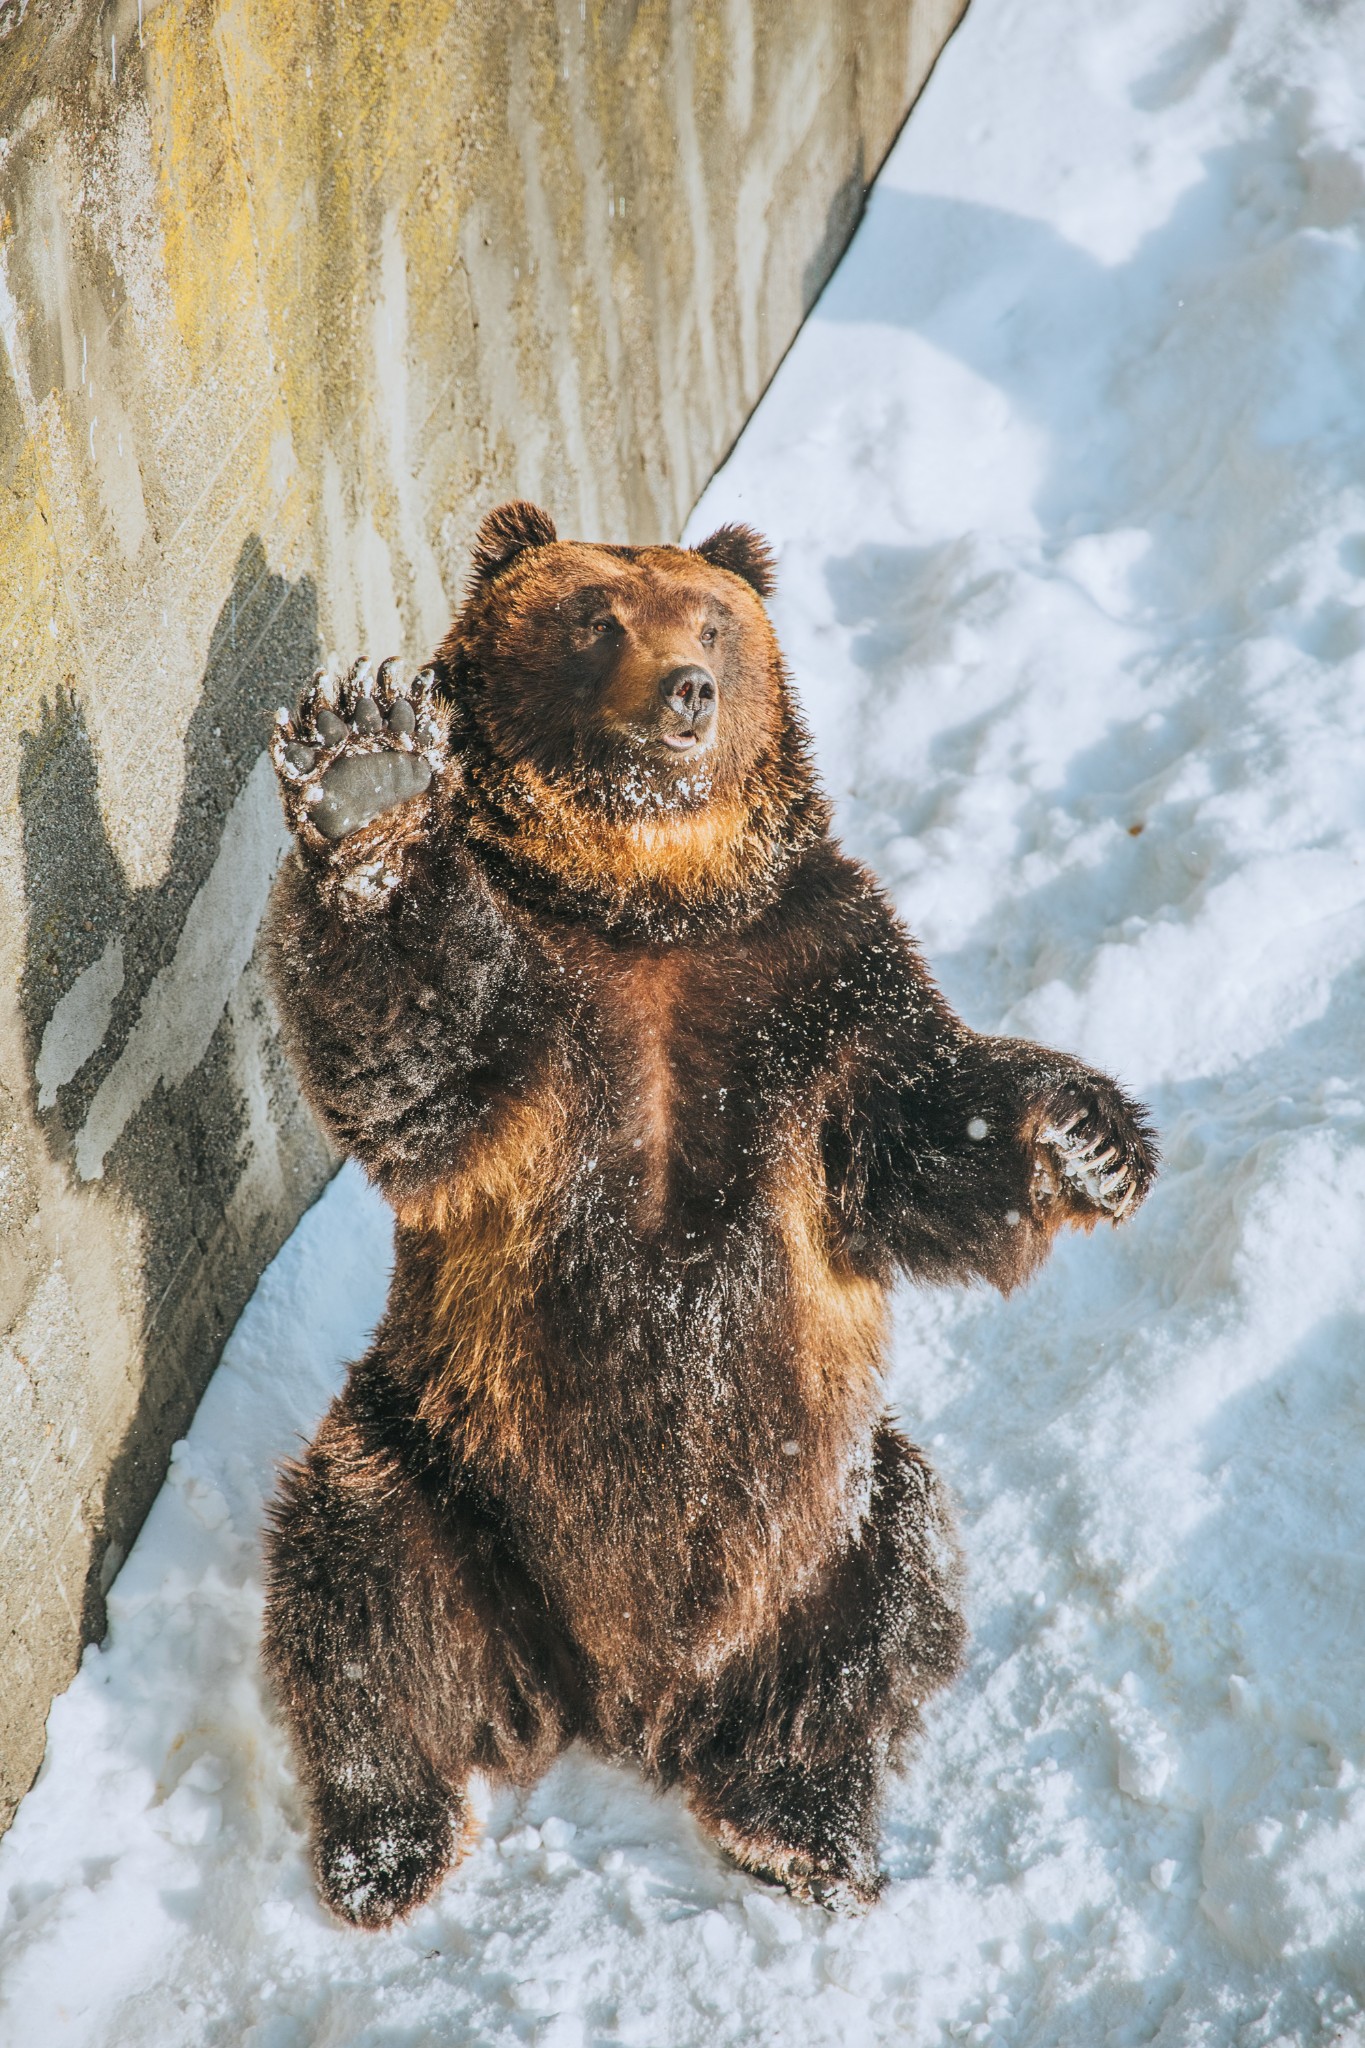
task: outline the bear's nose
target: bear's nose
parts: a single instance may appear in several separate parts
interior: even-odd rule
[[[664,676],[659,683],[659,694],[665,706],[694,725],[704,720],[714,711],[717,697],[717,686],[713,674],[700,664],[688,664],[675,669]]]

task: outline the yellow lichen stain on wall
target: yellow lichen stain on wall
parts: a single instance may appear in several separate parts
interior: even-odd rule
[[[147,24],[144,61],[166,269],[177,328],[196,381],[226,374],[235,389],[243,389],[255,349],[256,269],[254,243],[242,165],[235,151],[213,0],[191,0],[187,6],[161,8]]]

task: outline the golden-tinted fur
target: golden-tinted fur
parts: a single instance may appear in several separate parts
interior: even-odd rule
[[[640,891],[655,892],[674,903],[722,902],[764,866],[771,848],[750,806],[738,797],[721,798],[700,811],[634,818],[607,816],[560,785],[525,768],[503,787],[504,802],[518,804],[517,856],[571,893],[590,893],[626,907]],[[480,838],[488,828],[476,818],[473,835]]]
[[[787,1270],[794,1352],[811,1407],[841,1412],[862,1398],[870,1402],[884,1362],[889,1319],[886,1291],[871,1275],[860,1271],[836,1241],[823,1166],[810,1128],[799,1128],[789,1135],[785,1157],[774,1179],[773,1199]]]
[[[537,1260],[551,1223],[558,1182],[563,1173],[568,1114],[552,1079],[521,1100],[500,1105],[487,1127],[472,1133],[456,1173],[397,1208],[398,1225],[415,1239],[413,1254],[430,1276],[427,1335],[430,1348],[417,1388],[416,1412],[425,1425],[441,1430],[455,1413],[462,1415],[471,1449],[489,1438],[510,1449],[538,1426],[545,1388],[533,1370],[529,1323]]]

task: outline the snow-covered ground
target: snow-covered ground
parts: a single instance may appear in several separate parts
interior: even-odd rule
[[[978,1027],[1043,1036],[1115,1070],[1156,1108],[1168,1164],[1150,1203],[1124,1232],[1067,1241],[1025,1296],[918,1292],[901,1302],[893,1397],[957,1488],[972,1573],[973,1656],[887,1815],[888,1894],[862,1922],[833,1921],[754,1886],[712,1853],[678,1802],[575,1753],[525,1798],[487,1797],[484,1838],[428,1909],[383,1938],[335,1928],[312,1900],[296,1796],[256,1669],[261,1506],[274,1461],[310,1428],[382,1303],[386,1216],[348,1168],[261,1282],[111,1601],[112,1632],[53,1710],[47,1766],[0,1852],[0,2035],[7,2047],[425,2048],[430,2045],[1021,2043],[1251,2048],[1365,2040],[1365,1659],[1365,1083],[1365,7],[1360,0],[976,0],[882,176],[855,244],[691,529],[748,518],[780,547],[779,623],[811,711],[847,841],[885,875],[956,1003]]]

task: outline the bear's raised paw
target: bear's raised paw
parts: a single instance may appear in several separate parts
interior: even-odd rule
[[[291,829],[314,848],[331,847],[394,807],[425,792],[447,763],[447,722],[435,696],[435,678],[428,668],[405,684],[398,662],[386,659],[372,678],[368,661],[362,657],[343,678],[319,669],[303,695],[296,715],[282,707],[277,715],[271,750]]]

